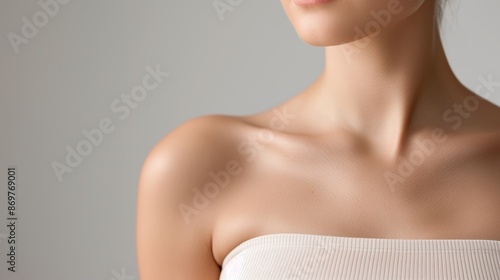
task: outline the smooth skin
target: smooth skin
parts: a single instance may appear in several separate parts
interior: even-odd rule
[[[321,75],[308,87],[290,99],[269,110],[246,116],[211,115],[194,118],[178,126],[154,147],[145,160],[139,180],[137,214],[137,255],[141,280],[186,279],[219,280],[223,258],[236,246],[254,237],[276,233],[299,233],[351,237],[414,239],[473,239],[500,240],[500,108],[475,94],[460,83],[451,70],[443,50],[435,18],[435,2],[430,0],[401,0],[402,9],[380,33],[370,37],[356,37],[355,26],[364,28],[373,18],[370,12],[388,9],[388,0],[335,0],[319,6],[297,6],[290,0],[280,0],[300,39],[311,45],[325,47],[325,68]],[[212,194],[196,212],[180,212],[179,205],[195,206],[193,188],[204,193],[208,182],[218,183],[219,188],[206,193]],[[476,88],[482,97],[488,95],[488,85]],[[357,48],[353,55],[346,56],[346,47]],[[405,160],[411,164],[410,170],[401,167]],[[210,175],[210,171],[219,175],[219,182]]]

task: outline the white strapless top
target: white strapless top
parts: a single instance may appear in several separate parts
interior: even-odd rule
[[[235,247],[225,258],[222,265],[220,280],[291,280],[301,279],[305,280],[314,279],[378,279],[382,280],[397,279],[432,279],[441,280],[474,279],[487,280],[500,279],[500,241],[494,240],[462,239],[393,239],[346,237],[288,233],[279,233],[260,236],[248,240]]]

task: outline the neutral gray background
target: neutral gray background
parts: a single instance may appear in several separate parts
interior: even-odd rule
[[[21,279],[80,280],[127,280],[138,279],[135,249],[135,219],[137,183],[140,169],[145,156],[155,143],[180,123],[197,116],[209,114],[247,114],[263,110],[291,97],[312,82],[323,68],[323,49],[304,44],[297,36],[282,9],[279,1],[244,1],[221,20],[212,5],[213,0],[199,1],[121,0],[74,0],[60,6],[59,12],[15,53],[7,37],[10,31],[20,35],[24,17],[31,19],[35,13],[42,10],[37,1],[15,1],[1,0],[0,5],[0,199],[0,278],[7,280]],[[444,42],[453,68],[461,80],[473,90],[478,83],[478,77],[492,75],[495,81],[500,81],[499,0],[450,0],[449,14],[444,21]],[[63,175],[63,180],[59,181],[51,165],[55,161],[65,163],[66,145],[74,147],[85,138],[81,131],[97,128],[102,118],[109,118],[115,127],[72,172]],[[140,84],[148,66],[155,68],[157,64],[170,75],[122,121],[111,109],[111,103],[122,94],[129,94],[133,87]],[[6,174],[8,165],[16,165],[18,169],[17,210],[17,273],[7,272],[7,227]],[[500,104],[500,90],[491,97],[492,102]]]

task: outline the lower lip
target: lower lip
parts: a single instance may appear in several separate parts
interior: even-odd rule
[[[332,0],[293,0],[295,4],[304,6],[311,5],[318,5],[326,3]]]

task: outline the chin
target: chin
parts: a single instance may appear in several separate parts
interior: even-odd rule
[[[426,0],[333,0],[327,3],[311,7],[306,7],[297,5],[291,0],[281,0],[282,4],[289,19],[301,40],[310,45],[315,46],[334,46],[349,43],[363,38],[367,36],[373,36],[383,31],[386,27],[395,25],[402,20],[408,17],[417,11]]]
[[[315,19],[315,20],[302,19],[294,25],[297,34],[302,41],[312,46],[322,47],[339,45],[351,42],[355,40],[355,34],[349,24],[339,24],[334,22],[330,19],[322,20]]]

